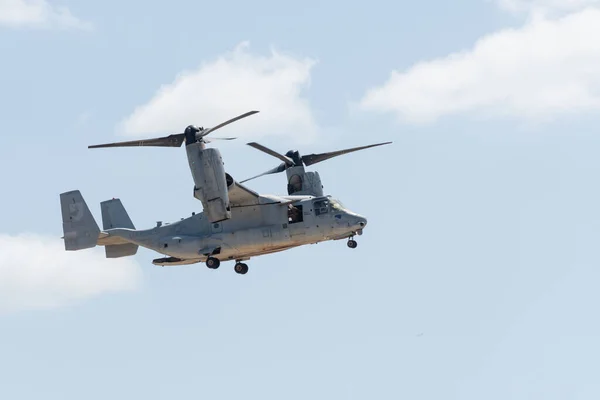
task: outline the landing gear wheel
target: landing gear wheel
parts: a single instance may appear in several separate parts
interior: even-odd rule
[[[351,239],[347,242],[347,245],[348,247],[353,249],[357,247],[357,242],[355,240]]]
[[[239,274],[246,274],[248,271],[248,265],[244,263],[236,263],[234,267],[235,272]]]
[[[219,259],[213,257],[209,257],[206,262],[207,267],[211,269],[217,269],[220,265],[220,260],[217,260]]]

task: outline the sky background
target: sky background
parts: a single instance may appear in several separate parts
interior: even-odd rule
[[[0,0],[0,162],[2,182],[0,242],[0,399],[233,399],[475,399],[600,399],[600,325],[598,318],[600,263],[599,117],[600,103],[600,6],[599,0],[375,1],[364,4],[336,1],[291,3],[268,1],[218,3],[113,1]],[[252,139],[283,153],[292,148],[307,154],[391,140],[394,144],[341,157],[316,165],[327,192],[370,221],[353,251],[343,241],[322,243],[249,260],[249,274],[236,275],[230,262],[213,271],[201,264],[164,269],[150,264],[159,254],[142,249],[134,257],[106,261],[103,248],[67,253],[63,248],[59,193],[79,188],[99,222],[101,200],[120,197],[138,229],[177,220],[203,208],[192,196],[193,184],[183,149],[140,148],[87,150],[87,145],[180,133],[189,123],[207,127],[254,108],[262,112],[213,134],[240,138],[218,144],[228,172],[239,181],[276,166],[279,161],[244,145]],[[252,180],[248,186],[262,193],[286,193],[285,173]]]

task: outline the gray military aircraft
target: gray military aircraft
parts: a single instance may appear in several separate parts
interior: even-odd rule
[[[243,262],[253,257],[282,251],[303,245],[332,240],[348,239],[348,247],[357,248],[354,235],[361,235],[367,223],[366,218],[345,208],[340,201],[324,194],[318,172],[305,172],[304,167],[340,155],[390,142],[327,153],[302,156],[296,151],[290,151],[284,156],[254,142],[249,145],[283,160],[283,164],[260,175],[286,171],[288,175],[288,196],[260,194],[236,181],[225,170],[219,149],[205,147],[211,141],[204,136],[230,123],[258,112],[252,111],[207,129],[190,125],[181,133],[160,138],[96,145],[88,148],[146,146],[179,147],[185,142],[189,166],[195,184],[193,194],[203,204],[203,212],[170,224],[157,223],[153,228],[141,230],[135,228],[120,199],[101,201],[102,231],[98,225],[79,190],[74,190],[60,194],[65,250],[72,251],[104,246],[107,259],[135,255],[140,245],[166,256],[152,261],[155,266],[175,266],[204,262],[210,269],[217,269],[222,261],[235,261],[234,271],[246,275],[249,266]],[[236,138],[213,138],[228,140]]]

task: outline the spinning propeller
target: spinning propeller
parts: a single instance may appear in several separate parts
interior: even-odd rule
[[[188,144],[198,142],[209,143],[213,140],[232,140],[237,138],[221,138],[205,139],[204,137],[218,129],[219,129],[231,123],[259,112],[260,111],[251,111],[233,118],[213,127],[205,129],[201,127],[190,125],[186,128],[184,133],[172,134],[168,136],[164,137],[150,139],[121,142],[97,145],[88,146],[88,148],[122,147],[152,146],[157,147],[180,147],[184,141]]]
[[[241,183],[266,175],[282,172],[291,167],[300,166],[309,166],[337,156],[373,147],[389,144],[393,142],[387,142],[352,148],[319,154],[312,154],[301,156],[298,151],[290,150],[284,155],[283,155],[255,142],[252,142],[247,144],[282,161],[280,165],[261,174],[245,180],[241,181]]]

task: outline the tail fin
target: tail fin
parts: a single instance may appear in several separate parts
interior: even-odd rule
[[[65,250],[72,251],[95,247],[100,233],[100,230],[96,222],[79,190],[76,190],[60,194]]]
[[[120,199],[114,199],[101,202],[101,207],[103,226],[103,230],[118,228],[136,229],[135,228]],[[132,243],[127,243],[123,244],[105,245],[106,258],[117,258],[129,256],[136,254],[139,246]]]

